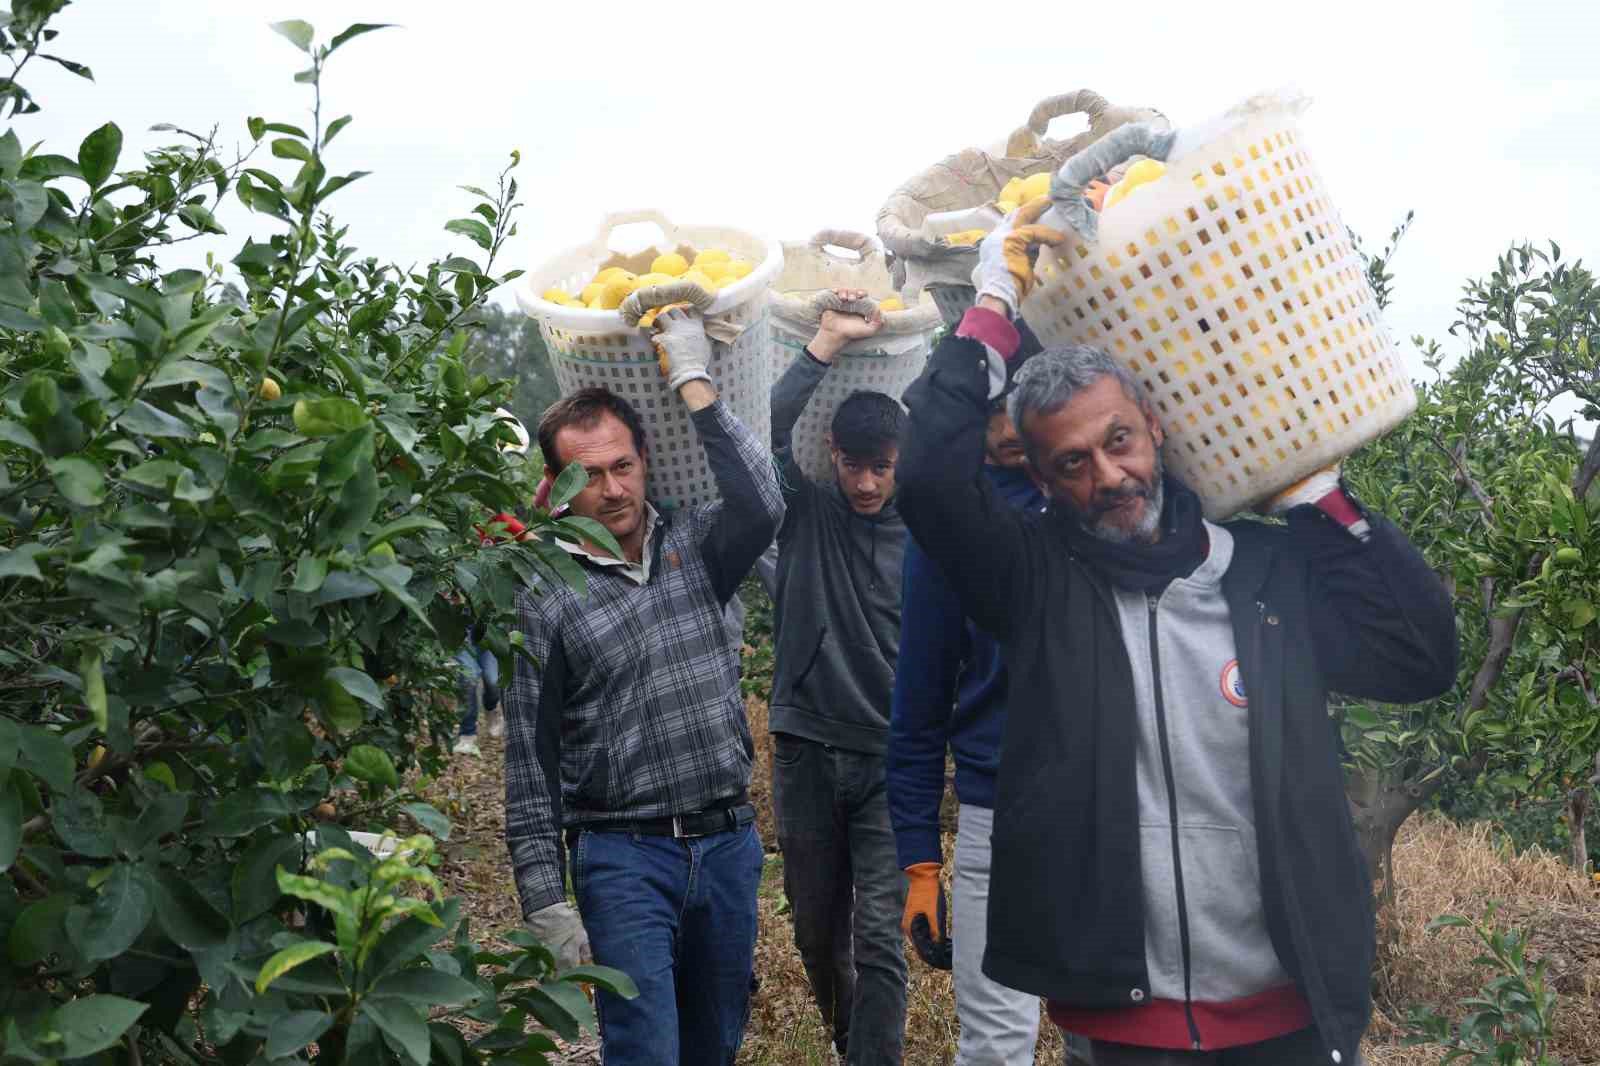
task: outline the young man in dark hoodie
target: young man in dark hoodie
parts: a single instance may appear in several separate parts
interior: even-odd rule
[[[877,333],[883,318],[826,310],[814,340],[776,383],[771,394],[772,436],[787,513],[780,531],[775,603],[775,670],[769,722],[774,744],[774,805],[796,940],[825,1024],[831,1025],[836,1049],[850,1066],[898,1064],[902,1057],[907,969],[898,926],[905,891],[888,814],[884,760],[900,623],[900,583],[906,535],[894,501],[896,461],[905,414],[897,402],[882,393],[854,392],[839,406],[831,423],[832,480],[814,484],[802,471],[792,449],[792,429],[844,345]],[[864,293],[840,289],[843,300],[859,299]]]
[[[1162,470],[1163,425],[1144,387],[1105,351],[1076,345],[1037,353],[1017,371],[1009,407],[1050,510],[1030,516],[999,504],[978,477],[988,405],[1006,384],[1021,339],[1011,320],[1034,282],[1029,245],[1066,241],[1064,233],[1035,223],[1050,201],[1027,204],[984,240],[975,277],[980,296],[905,396],[911,411],[902,464],[902,506],[916,539],[955,587],[965,612],[1002,643],[1011,683],[997,782],[985,973],[1002,984],[1046,997],[1056,1024],[1090,1037],[1097,1066],[1354,1066],[1369,1017],[1374,934],[1370,876],[1359,850],[1344,789],[1330,692],[1395,704],[1435,698],[1455,682],[1458,649],[1452,600],[1426,561],[1394,526],[1351,499],[1331,472],[1315,475],[1273,501],[1287,522],[1206,522],[1197,495]]]

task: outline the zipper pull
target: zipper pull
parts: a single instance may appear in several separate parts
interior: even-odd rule
[[[1150,614],[1154,615],[1158,609],[1159,598],[1156,594],[1148,593],[1146,595],[1148,609]]]

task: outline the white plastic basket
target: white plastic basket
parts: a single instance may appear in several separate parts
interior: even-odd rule
[[[690,507],[718,499],[718,493],[684,403],[668,389],[658,367],[658,358],[644,333],[625,324],[619,312],[564,306],[545,301],[539,294],[555,286],[575,293],[604,265],[618,265],[642,275],[657,254],[721,248],[757,264],[749,275],[718,291],[704,317],[714,352],[708,368],[721,396],[735,415],[764,442],[770,435],[766,291],[783,265],[779,245],[730,226],[674,225],[659,211],[649,209],[607,214],[594,240],[565,252],[523,277],[515,292],[521,309],[539,323],[557,382],[564,395],[589,386],[602,386],[627,399],[638,411],[647,435],[650,498],[665,508]],[[609,245],[616,227],[640,222],[658,225],[662,235],[649,249],[630,255],[618,255]]]
[[[1080,342],[1103,348],[1130,369],[1148,392],[1168,437],[1164,452],[1167,467],[1201,496],[1207,516],[1216,521],[1271,497],[1382,435],[1414,411],[1417,399],[1352,242],[1306,147],[1293,110],[1287,106],[1245,116],[1207,143],[1169,162],[1166,174],[1098,217],[1098,237],[1041,251],[1038,284],[1021,311],[1045,346]]]
[[[881,391],[897,401],[924,368],[933,337],[941,324],[937,307],[925,296],[919,304],[902,310],[884,312],[884,328],[874,337],[851,343],[842,350],[794,428],[793,447],[797,462],[808,476],[821,482],[833,479],[827,437],[834,412],[843,400],[857,390]],[[872,300],[881,301],[895,294],[881,246],[870,236],[850,231],[824,229],[808,241],[783,244],[783,268],[768,297],[771,310],[768,350],[769,374],[775,383],[815,335],[817,318],[810,299],[820,291],[839,287],[865,289]]]

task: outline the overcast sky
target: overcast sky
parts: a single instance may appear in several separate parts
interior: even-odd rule
[[[654,205],[678,220],[735,224],[778,239],[802,239],[821,226],[870,230],[879,204],[902,180],[953,150],[1003,139],[1041,97],[1089,86],[1120,104],[1158,107],[1178,125],[1204,120],[1258,89],[1293,83],[1316,101],[1304,120],[1311,147],[1346,221],[1377,245],[1409,207],[1418,218],[1397,262],[1398,292],[1389,323],[1399,337],[1445,335],[1464,278],[1489,273],[1496,255],[1513,241],[1558,239],[1565,253],[1600,261],[1600,73],[1592,53],[1600,34],[1600,5],[1583,0],[1525,2],[1148,2],[1140,4],[745,3],[522,3],[319,0],[294,4],[209,0],[79,0],[57,19],[56,51],[93,67],[95,83],[30,68],[24,78],[45,109],[18,121],[19,137],[71,155],[80,137],[110,117],[125,131],[124,162],[162,137],[145,131],[159,121],[200,129],[219,123],[226,143],[247,144],[246,115],[304,124],[310,92],[291,80],[303,58],[267,24],[291,16],[312,20],[322,41],[356,20],[402,24],[351,42],[335,56],[325,84],[324,118],[356,116],[331,149],[330,170],[374,170],[331,202],[363,252],[411,264],[466,248],[440,226],[471,206],[457,184],[488,185],[513,147],[522,150],[520,231],[503,266],[529,267],[590,236],[607,210]],[[253,221],[233,212],[221,219],[234,233],[211,247],[230,254]],[[205,243],[179,249],[180,262],[203,259]],[[1058,120],[1053,136],[1073,132],[1073,120]]]

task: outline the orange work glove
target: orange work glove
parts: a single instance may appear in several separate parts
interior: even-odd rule
[[[904,868],[909,881],[902,929],[923,961],[935,969],[950,970],[953,964],[953,945],[945,895],[940,882],[941,863],[924,861]]]

